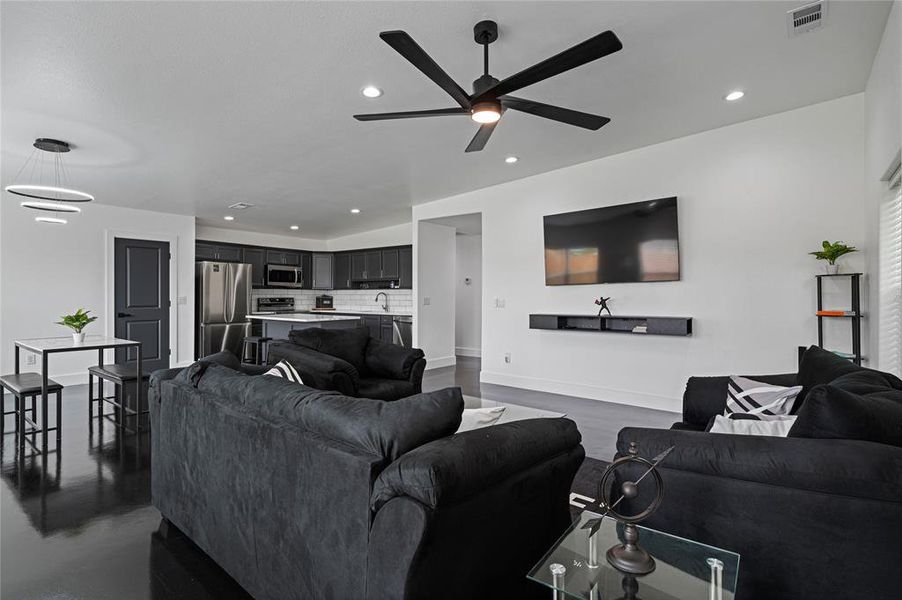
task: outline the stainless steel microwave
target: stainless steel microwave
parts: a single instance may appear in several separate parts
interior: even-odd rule
[[[303,276],[303,272],[301,266],[295,266],[279,264],[266,264],[266,285],[274,287],[297,288],[302,288],[304,283]]]

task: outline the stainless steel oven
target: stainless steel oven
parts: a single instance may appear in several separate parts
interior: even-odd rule
[[[298,288],[303,287],[304,281],[302,268],[298,266],[285,265],[281,264],[266,264],[266,285],[273,287]]]

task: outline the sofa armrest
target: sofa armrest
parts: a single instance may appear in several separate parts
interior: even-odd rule
[[[902,501],[902,448],[857,440],[819,439],[721,434],[689,431],[640,428],[624,428],[618,433],[617,450],[618,456],[626,455],[630,442],[637,442],[640,456],[652,457],[671,446],[676,447],[660,466],[666,483],[666,470],[676,470],[828,494],[897,502]]]
[[[275,343],[270,346],[267,355],[267,361],[270,365],[286,359],[299,373],[305,385],[321,390],[336,391],[349,396],[356,396],[358,390],[360,377],[356,368],[342,359],[291,343]]]
[[[708,377],[689,377],[683,397],[683,422],[705,427],[712,416],[723,413],[726,407],[727,387],[729,380],[729,375]],[[743,376],[754,380],[781,386],[796,386],[797,376],[794,372],[790,374],[760,375]]]
[[[371,502],[372,509],[377,512],[387,501],[400,496],[409,496],[432,510],[443,504],[451,504],[469,497],[515,474],[552,457],[569,452],[580,446],[581,437],[574,421],[564,418],[542,418],[518,421],[464,432],[430,442],[406,453],[387,467],[375,482]]]
[[[380,341],[371,337],[365,349],[365,364],[370,373],[376,376],[390,379],[403,380],[411,380],[411,376],[418,361],[425,363],[423,350],[413,348],[409,348]]]

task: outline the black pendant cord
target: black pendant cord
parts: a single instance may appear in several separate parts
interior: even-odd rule
[[[483,44],[484,52],[484,75],[489,76],[489,46],[488,42]]]

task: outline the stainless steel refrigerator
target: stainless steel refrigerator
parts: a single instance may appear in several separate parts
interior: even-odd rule
[[[206,356],[227,349],[237,356],[242,356],[242,340],[251,334],[251,324],[247,318],[251,304],[251,298],[252,265],[245,264],[204,261],[196,263],[195,285],[196,289],[196,319],[195,358]]]

